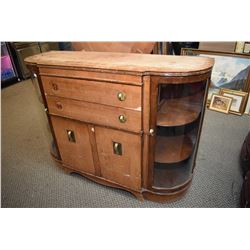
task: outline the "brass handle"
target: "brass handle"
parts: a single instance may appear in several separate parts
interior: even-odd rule
[[[122,144],[117,142],[113,142],[113,150],[114,154],[121,155],[122,155]]]
[[[125,123],[127,119],[126,118],[124,115],[120,115],[119,117],[119,121],[122,123]]]
[[[63,108],[61,103],[59,101],[58,103],[57,101],[56,106],[58,109],[62,109]]]
[[[56,83],[52,83],[52,87],[54,90],[58,90],[58,85]]]
[[[67,130],[68,141],[69,140],[71,142],[75,142],[76,141],[75,138],[74,131],[70,130]]]
[[[119,92],[117,95],[118,100],[123,101],[125,101],[126,97],[126,94],[122,92]]]

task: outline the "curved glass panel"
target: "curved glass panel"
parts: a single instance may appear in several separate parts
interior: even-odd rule
[[[191,178],[195,154],[197,148],[198,134],[202,116],[206,86],[206,81],[196,83],[176,84],[159,84],[157,115],[157,123],[154,165],[153,178],[153,187],[167,189],[175,188],[186,183]]]
[[[53,156],[58,159],[60,159],[57,147],[56,147],[52,134],[48,121],[48,118],[44,109],[46,109],[45,108],[39,87],[39,85],[37,77],[31,71],[31,79],[37,95],[38,101],[39,99],[38,106],[39,108],[37,109],[38,115],[41,119],[40,127],[41,126],[42,128],[44,133],[45,139],[46,137],[45,141],[49,143],[50,151]]]

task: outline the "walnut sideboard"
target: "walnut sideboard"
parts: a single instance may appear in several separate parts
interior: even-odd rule
[[[211,58],[200,57],[153,55],[122,53],[94,52],[52,51],[26,58],[25,62],[32,72],[36,73],[53,139],[53,145],[51,153],[57,163],[67,171],[78,173],[98,183],[126,190],[132,193],[140,200],[147,199],[160,202],[177,199],[183,195],[191,184],[204,114],[207,92],[210,80],[211,72],[214,62]]]

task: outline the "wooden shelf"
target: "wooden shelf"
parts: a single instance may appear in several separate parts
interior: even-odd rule
[[[192,141],[189,137],[185,135],[180,135],[182,136],[157,136],[156,140],[155,155],[155,162],[162,163],[175,163],[183,161],[190,157],[192,153],[193,149],[193,145]]]
[[[188,124],[194,121],[198,118],[201,111],[202,106],[202,102],[201,98],[203,97],[203,94],[199,93],[198,94],[191,96],[180,98],[176,98],[163,100],[161,104],[160,103],[160,108],[157,115],[157,125],[160,126],[180,126]]]
[[[154,171],[154,176],[153,187],[157,189],[166,189],[175,188],[184,184],[191,178],[192,174],[192,170],[191,166],[192,165],[187,162],[186,163],[178,164],[170,165],[162,167],[159,167],[159,165],[164,165],[162,164],[155,164]]]

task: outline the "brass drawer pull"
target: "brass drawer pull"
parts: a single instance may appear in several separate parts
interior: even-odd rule
[[[113,150],[114,154],[121,155],[122,155],[122,144],[117,142],[113,142]]]
[[[118,100],[123,101],[125,101],[126,97],[126,94],[122,92],[119,92],[117,95]]]
[[[52,87],[54,90],[58,90],[58,85],[56,83],[52,83]]]
[[[67,130],[68,141],[69,140],[71,142],[76,142],[75,138],[74,131],[70,130]]]
[[[57,102],[56,105],[57,108],[61,110],[63,107],[61,103],[59,102]]]
[[[119,121],[122,123],[125,123],[127,120],[125,116],[124,115],[120,115],[119,117]]]

